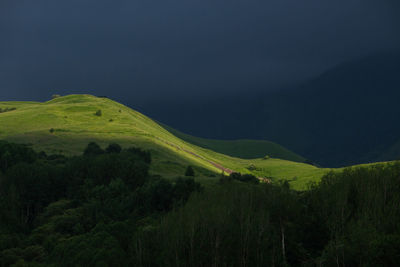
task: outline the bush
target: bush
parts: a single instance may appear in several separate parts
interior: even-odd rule
[[[263,159],[266,160],[270,159],[270,157],[271,156],[267,155],[266,156],[265,155]]]
[[[57,94],[53,94],[52,97],[52,99],[55,99],[61,97],[61,95]]]
[[[51,133],[54,133],[55,129],[54,131],[54,128],[52,128],[48,131]]]
[[[94,142],[90,142],[87,146],[85,150],[84,149],[84,154],[85,156],[92,155],[96,155],[103,154],[104,152],[98,144]]]
[[[254,164],[251,164],[246,168],[251,171],[257,170],[256,166]]]
[[[243,174],[243,175],[240,173],[235,172],[231,173],[229,177],[232,179],[234,179],[242,182],[258,184],[259,183],[259,179],[253,175],[249,174]]]
[[[102,116],[102,111],[101,110],[97,110],[95,114],[97,116]]]
[[[257,184],[259,183],[259,179],[253,175],[249,174],[244,174],[243,176],[242,174],[241,180],[242,182],[251,183]]]
[[[190,166],[188,166],[185,172],[185,176],[193,176],[191,177],[195,176],[195,174],[193,168]]]

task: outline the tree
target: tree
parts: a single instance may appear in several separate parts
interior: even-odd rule
[[[120,153],[122,149],[120,145],[115,143],[111,143],[113,144],[108,144],[110,145],[106,148],[106,152],[109,153]]]
[[[95,115],[98,116],[102,116],[102,111],[100,109],[96,111]]]
[[[96,155],[103,154],[104,152],[98,144],[94,142],[90,142],[84,151],[84,154],[85,156],[90,155]]]
[[[185,176],[195,176],[195,174],[193,168],[190,166],[188,166],[185,172]]]
[[[200,192],[203,190],[200,184],[195,182],[193,178],[178,178],[175,183],[173,190],[174,196],[175,201],[185,203],[189,198],[192,192]]]
[[[235,172],[231,173],[229,177],[232,179],[234,179],[242,182],[258,184],[259,183],[259,179],[253,175],[249,174],[243,174],[243,175],[240,173]]]

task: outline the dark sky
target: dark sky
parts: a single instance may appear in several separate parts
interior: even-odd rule
[[[316,75],[340,62],[378,51],[399,47],[400,24],[398,0],[141,0],[120,1],[112,0],[70,0],[66,1],[48,0],[0,0],[0,100],[24,99],[45,100],[53,94],[86,93],[109,96],[135,104],[151,101],[156,98],[186,96],[193,97],[227,93],[243,90],[271,90]]]

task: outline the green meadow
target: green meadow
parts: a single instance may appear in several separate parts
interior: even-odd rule
[[[107,98],[102,98],[89,95],[68,95],[45,102],[0,102],[0,109],[17,108],[7,112],[0,113],[0,139],[20,143],[30,144],[36,151],[44,151],[49,154],[55,154],[76,155],[82,153],[88,142],[94,141],[104,147],[110,143],[117,143],[124,147],[136,146],[151,151],[153,162],[150,170],[152,174],[168,177],[182,176],[187,166],[192,165],[195,170],[197,180],[204,183],[215,183],[222,171],[216,164],[236,172],[247,173],[272,180],[274,182],[285,179],[290,181],[291,185],[294,189],[305,189],[309,182],[317,181],[331,169],[322,168],[295,161],[303,161],[302,157],[284,148],[272,143],[260,141],[241,141],[241,145],[230,141],[209,140],[188,136],[178,132],[177,136],[171,133],[172,129],[168,130],[148,117],[134,110]],[[241,156],[246,158],[253,153],[258,144],[264,144],[262,152],[259,148],[256,152],[260,155],[281,155],[292,160],[290,161],[273,157],[265,158],[246,159],[227,155],[235,155],[239,147],[245,146],[246,142],[250,144],[248,150],[243,150]],[[101,116],[95,115],[101,109]],[[227,154],[215,152],[212,148],[217,151]]]

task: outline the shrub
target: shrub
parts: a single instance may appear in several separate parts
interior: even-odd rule
[[[256,166],[254,164],[251,164],[246,168],[251,171],[257,170]]]
[[[251,183],[258,184],[260,182],[258,178],[253,175],[249,174],[245,174],[241,176],[241,180],[242,182]]]
[[[51,133],[54,133],[55,132],[54,128],[52,128],[48,131]]]
[[[259,179],[253,175],[249,174],[243,174],[243,175],[240,173],[235,172],[231,173],[229,177],[232,179],[234,179],[242,182],[258,184],[259,183]]]
[[[265,155],[263,159],[266,160],[270,159],[270,157],[271,156],[267,155],[266,156]]]
[[[97,110],[95,114],[97,116],[102,116],[102,111],[101,110]]]
[[[97,143],[93,142],[90,142],[87,146],[85,150],[84,151],[84,155],[96,155],[103,154],[104,152]]]
[[[52,99],[55,99],[61,97],[61,95],[57,94],[53,94],[52,97]]]

